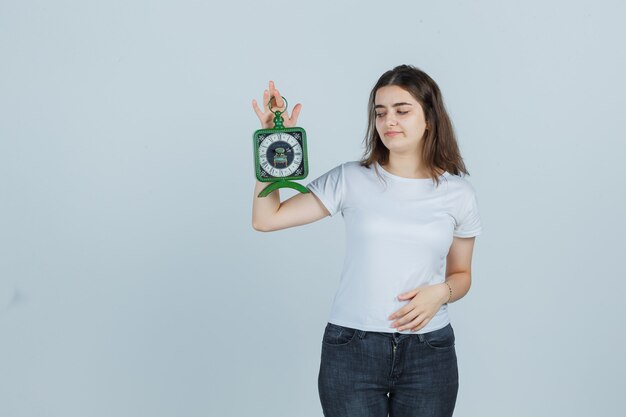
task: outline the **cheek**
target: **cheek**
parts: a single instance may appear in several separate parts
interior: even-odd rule
[[[417,131],[421,131],[424,130],[425,126],[425,123],[419,120],[413,120],[411,124],[413,130]]]
[[[380,133],[381,129],[382,129],[384,124],[382,123],[380,119],[377,119],[375,123],[376,130]]]

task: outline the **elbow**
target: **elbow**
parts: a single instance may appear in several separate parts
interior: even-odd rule
[[[262,225],[253,221],[252,224],[253,229],[260,232],[268,232],[271,231]]]
[[[467,289],[465,292],[466,295],[469,291],[471,287],[472,281],[471,276],[471,272],[469,271],[467,271],[465,275],[465,284]]]

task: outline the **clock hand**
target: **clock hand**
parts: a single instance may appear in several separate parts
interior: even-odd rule
[[[295,146],[297,145],[294,145],[292,146],[285,151],[286,152],[288,152]]]

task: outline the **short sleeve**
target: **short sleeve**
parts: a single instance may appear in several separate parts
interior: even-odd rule
[[[474,189],[470,186],[463,201],[460,205],[460,209],[457,214],[456,225],[453,234],[454,237],[474,237],[482,233],[482,227],[476,196]]]
[[[341,210],[343,197],[344,171],[343,163],[308,183],[307,187],[311,192],[315,194],[327,209],[331,216]]]

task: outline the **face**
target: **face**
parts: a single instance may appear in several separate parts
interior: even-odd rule
[[[416,154],[422,145],[422,140],[426,127],[425,115],[421,106],[409,92],[398,86],[393,85],[379,88],[376,93],[375,97],[376,129],[383,143],[390,152],[401,154]]]

